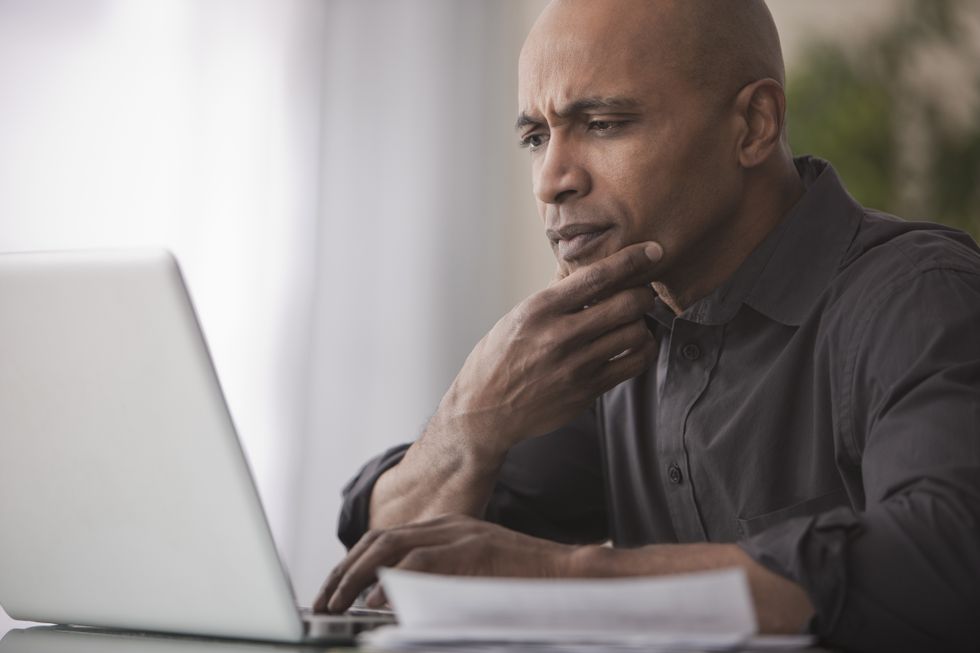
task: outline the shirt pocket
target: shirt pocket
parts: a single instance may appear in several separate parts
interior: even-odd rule
[[[831,510],[836,507],[850,504],[846,493],[842,488],[813,498],[804,500],[785,507],[746,519],[737,518],[737,532],[741,538],[749,537],[781,522],[797,517],[814,515]]]

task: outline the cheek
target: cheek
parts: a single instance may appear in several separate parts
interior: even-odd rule
[[[725,210],[733,193],[737,193],[737,181],[720,139],[689,133],[682,137],[679,124],[675,139],[659,138],[656,143],[663,143],[630,152],[631,166],[623,166],[623,172],[613,179],[630,199],[630,219],[636,240],[648,239],[660,241],[665,247],[684,242]]]
[[[676,182],[669,173],[670,168],[668,159],[651,147],[632,147],[607,168],[610,172],[606,180],[609,191],[620,205],[627,244],[650,239],[657,239],[664,226],[664,219],[669,210]]]

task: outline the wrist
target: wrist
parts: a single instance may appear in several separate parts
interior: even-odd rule
[[[443,398],[435,414],[431,417],[424,434],[433,444],[444,449],[452,449],[459,458],[461,463],[476,468],[488,468],[494,472],[498,469],[510,448],[514,443],[510,433],[501,427],[497,418],[486,411],[470,410],[457,398],[452,387]]]
[[[493,446],[485,446],[477,433],[469,428],[465,421],[449,418],[438,411],[430,420],[420,438],[409,451],[408,455],[425,460],[431,471],[461,479],[466,478],[468,483],[480,484],[485,480],[495,480],[506,455],[506,450]]]

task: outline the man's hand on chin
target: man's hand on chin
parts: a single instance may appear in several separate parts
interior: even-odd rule
[[[332,571],[314,605],[315,612],[341,612],[347,609],[361,592],[377,580],[377,568],[384,567],[457,575],[515,577],[559,577],[571,575],[572,554],[579,548],[525,535],[491,523],[460,515],[449,515],[437,519],[381,531],[370,531],[353,547],[346,558]],[[379,587],[368,596],[368,607],[380,607],[385,600]]]
[[[646,369],[656,357],[657,346],[644,321],[644,315],[654,307],[655,294],[649,284],[656,276],[663,249],[658,243],[633,244],[603,259],[569,273],[517,306],[500,320],[471,352],[439,407],[433,422],[459,446],[470,446],[486,457],[500,457],[518,441],[554,430],[571,420],[599,395]]]

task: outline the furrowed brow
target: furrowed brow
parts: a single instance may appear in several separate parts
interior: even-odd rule
[[[640,101],[626,97],[588,97],[573,101],[556,111],[557,116],[562,118],[587,112],[602,111],[614,112],[635,110],[641,106]],[[528,126],[536,126],[544,123],[541,119],[535,118],[525,112],[521,112],[515,124],[515,131]]]
[[[541,124],[541,121],[532,117],[528,114],[524,112],[521,112],[518,117],[514,127],[516,131],[528,126],[537,126]]]
[[[592,111],[612,111],[610,112],[635,110],[640,106],[640,102],[634,99],[625,97],[590,97],[576,100],[571,102],[557,111],[557,115],[561,117],[565,117]]]

